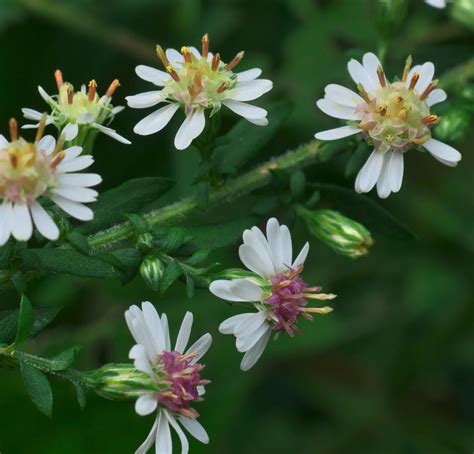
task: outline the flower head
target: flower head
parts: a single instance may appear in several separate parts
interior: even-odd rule
[[[257,125],[263,126],[268,124],[267,110],[245,103],[258,98],[272,89],[271,80],[258,79],[262,71],[257,68],[238,73],[233,71],[243,58],[245,52],[239,52],[228,64],[222,61],[219,53],[214,54],[209,51],[209,39],[207,34],[202,37],[202,48],[200,53],[195,47],[182,47],[181,52],[171,49],[164,50],[157,45],[157,53],[166,71],[164,72],[154,68],[142,65],[136,66],[136,72],[139,77],[152,83],[161,89],[126,97],[128,105],[133,108],[148,108],[163,102],[167,104],[146,117],[135,126],[134,132],[140,135],[150,135],[163,129],[181,106],[184,110],[186,117],[175,138],[176,149],[185,149],[201,134],[205,126],[205,110],[211,116],[218,112],[223,105]]]
[[[182,452],[188,452],[188,442],[180,424],[194,437],[204,443],[208,443],[207,433],[197,420],[198,414],[192,405],[200,400],[205,391],[205,386],[210,382],[201,377],[201,372],[204,367],[199,361],[211,346],[212,338],[210,334],[205,334],[190,347],[186,349],[190,335],[193,319],[191,312],[185,314],[174,349],[171,345],[167,318],[165,313],[160,317],[152,304],[144,301],[141,308],[132,305],[126,312],[125,316],[129,329],[137,344],[132,347],[129,355],[134,361],[135,368],[147,374],[156,385],[157,390],[144,390],[142,395],[136,401],[135,410],[140,415],[147,415],[156,411],[156,420],[146,440],[137,450],[137,454],[144,454],[155,442],[157,452],[172,453],[170,426],[175,430],[182,444]]]
[[[63,80],[62,71],[56,70],[55,76],[58,94],[51,96],[39,85],[38,92],[51,109],[51,113],[47,118],[46,124],[54,124],[64,136],[66,141],[71,141],[77,138],[80,132],[83,136],[90,131],[94,132],[99,131],[124,144],[132,143],[118,134],[108,126],[117,114],[123,110],[123,106],[114,107],[111,103],[112,96],[120,84],[117,79],[112,82],[104,95],[100,97],[97,91],[97,84],[95,80],[90,81],[87,89],[84,84],[80,91],[75,91],[72,84]],[[23,108],[22,111],[26,119],[39,121],[43,114],[30,108]],[[23,128],[37,128],[40,123],[23,125]]]
[[[309,287],[300,275],[310,247],[307,242],[293,262],[292,255],[292,244],[291,235],[287,226],[279,224],[274,217],[267,222],[266,237],[258,227],[244,231],[243,238],[244,244],[239,247],[239,257],[252,274],[245,277],[229,280],[216,280],[211,283],[210,290],[213,294],[227,301],[249,304],[258,311],[236,315],[224,321],[218,329],[224,334],[235,334],[237,350],[245,353],[241,365],[241,370],[248,370],[257,362],[264,350],[272,333],[284,332],[291,336],[299,332],[298,323],[301,317],[312,320],[312,314],[326,314],[333,310],[329,307],[316,308],[308,306],[308,299],[323,300],[333,299],[336,295],[320,293],[321,287]]]
[[[386,198],[393,192],[398,192],[401,188],[404,166],[404,154],[409,151],[425,149],[439,161],[448,166],[455,166],[461,159],[460,153],[452,147],[432,138],[431,129],[439,121],[439,117],[430,111],[432,106],[445,100],[447,96],[443,89],[436,88],[438,81],[433,79],[435,69],[433,63],[429,62],[411,68],[412,61],[411,56],[407,59],[401,80],[388,81],[377,57],[370,52],[364,55],[362,64],[355,60],[351,60],[348,65],[349,73],[357,85],[359,94],[339,85],[332,84],[325,87],[325,98],[317,101],[317,106],[325,113],[333,117],[350,121],[350,125],[318,133],[314,137],[323,140],[333,140],[360,133],[375,149],[358,174],[355,184],[356,192],[369,192],[376,184],[379,197]]]
[[[44,198],[51,200],[72,217],[85,221],[93,219],[93,211],[82,204],[96,201],[97,192],[89,188],[102,182],[100,175],[75,173],[88,167],[94,162],[92,156],[79,156],[83,149],[77,145],[63,150],[64,139],[60,138],[58,142],[51,136],[42,137],[45,125],[45,117],[40,122],[35,141],[31,143],[18,136],[17,124],[14,119],[10,120],[10,128],[11,142],[7,141],[4,136],[0,135],[0,211],[0,246],[6,243],[11,236],[20,241],[26,241],[31,238],[34,224],[42,236],[55,241],[59,236],[59,229],[38,200]]]

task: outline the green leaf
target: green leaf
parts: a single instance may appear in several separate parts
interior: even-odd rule
[[[153,233],[157,239],[157,243],[160,249],[167,252],[176,250],[177,249],[192,239],[192,235],[185,229],[181,227],[160,228],[158,227],[153,229]]]
[[[404,241],[411,240],[415,238],[414,234],[409,230],[388,211],[372,199],[364,195],[358,194],[352,189],[330,184],[317,183],[311,185],[321,191],[322,197],[326,204],[329,202],[329,207],[340,210],[345,215],[359,222],[361,222],[374,234],[378,234],[395,239]]]
[[[186,292],[189,299],[193,298],[195,291],[195,286],[193,278],[190,275],[186,274]]]
[[[224,137],[219,138],[219,142],[215,148],[213,154],[214,162],[220,172],[227,174],[234,174],[250,159],[256,155],[272,138],[276,133],[292,111],[292,105],[285,101],[272,104],[268,110],[269,125],[263,127],[255,126],[244,119],[240,120]]]
[[[18,323],[17,332],[15,340],[15,343],[19,344],[26,340],[30,334],[32,330],[34,321],[34,315],[33,308],[30,302],[26,296],[22,295],[20,306]]]
[[[74,230],[66,234],[66,238],[71,245],[76,249],[84,254],[88,254],[90,250],[90,247],[86,236],[82,234],[78,231]]]
[[[34,404],[41,412],[50,417],[52,416],[53,397],[51,387],[47,376],[39,370],[21,361],[20,367],[25,387],[29,396]]]
[[[371,151],[366,142],[361,142],[352,154],[346,165],[345,174],[346,178],[350,178],[351,176],[356,174],[361,168],[368,158],[371,152]]]
[[[166,291],[182,274],[182,270],[179,264],[176,260],[172,260],[166,267],[160,282],[160,292],[162,296]]]
[[[306,178],[304,172],[300,170],[298,170],[291,174],[290,179],[290,187],[291,193],[294,199],[297,200],[304,195],[306,184]]]
[[[124,216],[130,221],[130,222],[133,226],[136,232],[140,234],[146,233],[150,230],[150,226],[146,218],[142,216],[135,214],[128,214]]]
[[[66,369],[70,367],[74,362],[77,356],[81,349],[78,345],[74,347],[70,348],[51,358],[48,358],[48,367],[52,370],[58,371]]]
[[[130,180],[115,188],[105,192],[100,195],[97,202],[93,205],[94,215],[94,219],[87,223],[82,224],[77,230],[84,234],[88,234],[126,220],[126,213],[138,213],[144,206],[153,201],[155,201],[173,187],[174,181],[170,179],[158,177],[144,177]]]
[[[46,271],[69,274],[82,277],[97,278],[107,278],[118,277],[119,273],[112,265],[101,260],[99,258],[85,255],[78,251],[58,248],[52,249],[30,249],[21,251],[20,255],[23,260],[23,264],[34,269],[39,267],[40,271]]]
[[[71,380],[71,382],[76,390],[76,394],[79,405],[81,409],[84,409],[86,405],[86,396],[84,387],[79,383],[73,380]]]
[[[206,249],[201,249],[194,253],[190,258],[186,260],[186,264],[191,266],[195,266],[200,264],[204,262],[208,259],[211,252],[210,250]]]

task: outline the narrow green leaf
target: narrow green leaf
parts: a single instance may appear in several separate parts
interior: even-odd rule
[[[174,282],[181,276],[182,270],[179,264],[176,260],[172,260],[166,267],[160,282],[160,292],[162,296],[170,286]]]
[[[81,225],[78,230],[84,234],[88,234],[126,220],[125,214],[130,213],[137,213],[146,205],[151,202],[155,201],[173,187],[174,181],[170,179],[158,177],[144,177],[130,180],[115,188],[105,192],[100,195],[97,202],[93,205],[94,215],[94,219],[87,223]]]
[[[193,238],[191,234],[185,229],[181,227],[172,227],[168,228],[157,228],[153,229],[153,233],[156,237],[157,243],[160,249],[167,252],[174,251],[189,241]]]
[[[198,265],[204,262],[208,259],[211,252],[210,250],[206,249],[201,249],[194,253],[186,262],[187,265],[194,266]]]
[[[79,405],[82,410],[85,408],[86,404],[86,396],[84,387],[79,383],[75,381],[71,380],[71,382],[76,390],[76,394]]]
[[[30,334],[32,330],[34,321],[34,315],[33,308],[30,302],[26,296],[22,295],[20,306],[19,316],[18,323],[17,332],[15,340],[15,343],[19,344],[26,340]]]
[[[186,290],[188,298],[193,298],[195,291],[195,286],[193,278],[188,274],[186,274]]]
[[[85,255],[78,251],[58,248],[52,249],[30,249],[22,251],[20,255],[23,260],[23,264],[27,267],[36,268],[36,263],[40,262],[40,270],[69,274],[82,277],[99,278],[110,278],[119,276],[118,272],[112,265],[101,260],[99,258]]]
[[[52,416],[53,398],[51,387],[48,378],[43,372],[21,361],[20,367],[26,390],[33,403],[41,412],[50,417]]]
[[[59,354],[51,358],[48,358],[49,368],[52,370],[58,371],[66,369],[70,367],[74,362],[77,356],[81,349],[78,345],[62,352]]]

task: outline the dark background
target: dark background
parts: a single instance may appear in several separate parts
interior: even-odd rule
[[[208,447],[192,441],[193,453],[300,453],[429,454],[471,453],[474,449],[474,346],[473,261],[474,241],[472,165],[472,134],[458,146],[464,157],[457,169],[447,168],[425,154],[408,155],[403,189],[381,204],[414,232],[418,240],[404,243],[378,236],[369,257],[354,261],[340,257],[313,239],[305,279],[338,294],[333,314],[302,325],[304,335],[270,343],[261,362],[249,372],[241,374],[233,339],[217,334],[218,322],[234,313],[226,304],[202,290],[191,300],[186,299],[184,286],[177,282],[163,299],[146,288],[139,277],[124,288],[117,282],[104,282],[59,276],[38,282],[27,292],[34,305],[59,305],[65,307],[56,321],[26,347],[32,351],[47,355],[74,345],[84,345],[76,367],[87,370],[109,362],[125,362],[132,342],[122,315],[128,305],[149,299],[170,316],[174,337],[186,309],[195,314],[194,337],[208,330],[215,336],[214,346],[206,357],[206,375],[213,382],[198,409],[212,441]],[[0,131],[6,135],[8,117],[21,117],[20,107],[46,108],[36,89],[38,83],[51,93],[55,90],[53,71],[60,67],[66,79],[78,87],[95,77],[101,94],[116,76],[122,84],[113,101],[122,104],[124,96],[153,89],[132,71],[139,62],[160,67],[153,50],[156,43],[179,49],[182,44],[198,44],[203,33],[209,31],[212,51],[217,49],[227,62],[238,50],[247,50],[241,69],[262,66],[265,76],[275,81],[275,89],[258,102],[263,106],[272,100],[291,99],[295,105],[292,116],[265,153],[278,154],[309,140],[317,130],[337,126],[337,122],[318,111],[314,104],[328,82],[350,83],[345,66],[352,52],[377,51],[377,35],[374,23],[374,2],[359,0],[322,1],[300,0],[72,0],[57,2],[42,0],[0,1]],[[2,371],[0,393],[0,450],[2,454],[27,454],[131,452],[142,443],[152,424],[152,417],[137,417],[131,403],[116,403],[90,395],[85,410],[79,409],[71,385],[53,380],[55,404],[52,420],[39,413],[26,396],[18,371]],[[101,189],[111,188],[130,178],[150,175],[171,176],[179,180],[175,195],[186,192],[197,160],[192,150],[177,152],[171,143],[181,120],[178,115],[162,133],[144,138],[133,135],[133,125],[149,111],[127,109],[117,117],[113,127],[134,142],[130,147],[100,135],[95,146],[95,170],[105,178]],[[446,13],[410,0],[408,17],[386,56],[388,77],[400,73],[408,52],[419,62],[433,60],[439,74],[473,57],[473,34],[451,21]],[[343,178],[346,155],[307,173],[311,179],[352,186],[353,180]],[[225,265],[238,266],[237,246],[214,256]],[[13,291],[0,294],[0,309],[18,306],[18,298]],[[308,235],[303,226],[296,223],[295,249],[301,247]],[[223,127],[229,127],[236,118],[227,114]],[[286,209],[275,213],[284,222]]]

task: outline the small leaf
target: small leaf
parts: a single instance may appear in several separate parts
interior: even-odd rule
[[[74,231],[71,231],[66,234],[66,238],[71,245],[76,249],[86,255],[90,252],[90,247],[86,236],[82,234],[78,231],[76,230],[72,230]]]
[[[161,228],[157,228],[153,229],[153,233],[157,238],[157,243],[160,249],[168,252],[176,250],[189,241],[193,237],[187,231],[187,230],[181,227],[172,227],[165,229]]]
[[[51,358],[48,358],[48,367],[52,370],[58,371],[66,369],[70,367],[74,362],[77,356],[81,349],[81,347],[76,346],[71,348],[70,348]]]
[[[30,334],[32,330],[34,321],[34,314],[32,306],[30,302],[26,296],[24,294],[21,299],[17,331],[15,343],[19,344],[26,340]]]
[[[366,142],[361,142],[352,154],[346,165],[345,172],[345,177],[349,178],[357,173],[361,168],[368,158],[371,152]]]
[[[160,284],[160,292],[162,296],[172,283],[176,281],[182,274],[182,270],[179,264],[176,260],[172,260],[166,267],[162,276]]]
[[[187,265],[194,266],[198,265],[206,261],[210,255],[211,251],[206,249],[202,249],[194,253],[186,262]]]
[[[79,405],[82,410],[85,408],[86,404],[86,397],[84,387],[79,383],[73,380],[70,381],[73,385],[76,391],[77,398]]]
[[[10,279],[13,285],[17,291],[21,294],[25,292],[27,287],[27,283],[24,275],[25,274],[20,271],[15,271],[10,277]]]
[[[140,234],[148,232],[150,228],[150,226],[146,218],[142,216],[135,214],[128,214],[124,216],[130,221],[130,222],[133,226],[136,232]]]
[[[294,199],[297,200],[304,195],[306,184],[306,178],[304,172],[300,170],[298,170],[291,174],[290,181],[290,189]]]
[[[20,367],[26,390],[32,401],[41,412],[50,417],[52,416],[53,397],[51,387],[47,376],[39,370],[21,361]]]
[[[186,274],[186,290],[188,298],[193,298],[195,291],[195,287],[193,278],[188,274]]]

